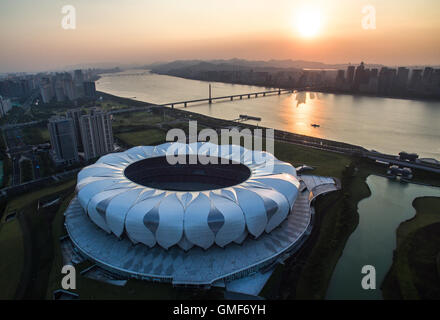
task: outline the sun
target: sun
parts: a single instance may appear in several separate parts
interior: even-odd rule
[[[312,7],[304,7],[299,9],[296,13],[294,20],[294,26],[300,35],[305,38],[310,38],[314,37],[318,35],[321,29],[322,22],[322,18],[319,9]]]

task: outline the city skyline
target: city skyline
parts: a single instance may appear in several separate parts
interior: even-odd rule
[[[440,29],[436,14],[440,8],[440,4],[432,0],[420,1],[416,4],[405,1],[373,1],[369,3],[375,10],[376,29],[364,30],[362,20],[368,13],[362,11],[367,4],[360,1],[340,1],[336,4],[326,1],[308,1],[306,8],[303,1],[276,1],[271,7],[261,1],[242,1],[233,4],[217,1],[203,2],[196,0],[181,2],[171,1],[164,3],[156,1],[95,1],[91,4],[84,1],[60,2],[40,1],[38,7],[33,6],[29,0],[3,1],[0,5],[0,27],[8,32],[0,34],[0,40],[6,49],[0,53],[0,73],[15,72],[33,72],[59,69],[71,65],[101,63],[130,64],[142,64],[180,59],[227,59],[236,57],[252,60],[287,59],[317,61],[333,64],[366,62],[388,65],[440,65],[440,42],[436,37]],[[66,5],[73,5],[76,13],[76,30],[65,30],[60,26],[64,15],[61,9]]]

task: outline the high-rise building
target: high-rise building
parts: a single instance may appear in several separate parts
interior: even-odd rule
[[[84,93],[86,98],[95,98],[96,96],[96,89],[95,82],[91,81],[87,81],[83,83],[84,89]]]
[[[378,93],[384,95],[388,95],[390,94],[394,84],[396,76],[396,69],[391,69],[386,67],[382,67],[379,73],[378,84]]]
[[[0,118],[2,118],[6,115],[8,111],[12,109],[12,104],[10,100],[8,99],[6,99],[1,96],[0,97]]]
[[[359,91],[362,92],[366,93],[370,93],[370,81],[371,75],[370,77],[371,72],[370,69],[365,69],[361,75],[359,85]]]
[[[370,74],[370,76],[366,92],[372,94],[377,94],[378,90],[378,76],[376,71],[376,74],[373,73],[373,75]],[[377,69],[376,70],[377,72]]]
[[[397,73],[397,78],[396,80],[398,85],[401,86],[406,86],[408,81],[409,71],[409,69],[405,67],[399,67]]]
[[[378,92],[379,79],[378,78],[378,71],[377,67],[372,69],[366,70],[366,71],[363,78],[363,82],[361,86],[362,90],[361,91],[366,93],[373,94],[377,94]]]
[[[73,84],[75,95],[75,99],[82,98],[84,98],[85,94],[84,85],[84,76],[82,72],[83,71],[79,69],[74,71],[74,79]]]
[[[75,136],[78,148],[81,150],[83,149],[82,140],[81,134],[80,121],[82,114],[82,110],[78,108],[79,109],[71,109],[66,112],[66,114],[67,118],[72,119],[74,122],[75,132]]]
[[[70,76],[71,75],[68,75],[64,77],[63,82],[64,92],[67,99],[71,101],[75,100],[75,91],[73,82]]]
[[[427,85],[431,83],[432,78],[434,71],[435,70],[431,67],[425,67],[424,71],[423,72],[423,77],[422,79],[425,85],[426,83]]]
[[[41,80],[40,89],[40,93],[44,104],[45,103],[49,103],[55,96],[55,92],[52,85],[50,78],[44,78]]]
[[[43,103],[48,103],[53,99],[54,95],[54,93],[50,84],[45,84],[40,86],[40,91]]]
[[[396,92],[401,94],[405,92],[407,88],[409,75],[409,69],[404,67],[399,67],[397,71],[397,75],[395,84],[395,88]]]
[[[31,90],[29,82],[25,79],[20,79],[19,82],[21,89],[21,91],[23,95],[27,95],[30,94]]]
[[[413,69],[411,75],[409,86],[410,87],[412,91],[417,92],[421,91],[423,86],[422,85],[422,70],[420,69]]]
[[[80,83],[82,83],[84,81],[84,77],[82,72],[83,71],[79,69],[74,71],[74,81]]]
[[[357,67],[355,72],[353,84],[353,88],[354,90],[358,90],[362,81],[364,76],[365,70],[364,62],[360,62],[362,63]]]
[[[52,151],[54,162],[58,165],[69,165],[79,161],[77,146],[75,136],[75,129],[73,120],[68,118],[60,117],[53,117],[49,119],[48,129],[50,134],[50,139],[52,147]]]
[[[61,80],[57,80],[55,87],[55,94],[57,102],[62,102],[66,100],[66,97],[64,88],[63,83]]]
[[[344,85],[345,79],[345,70],[338,70],[337,72],[336,81],[335,79],[335,84],[338,89],[342,89]]]
[[[113,136],[111,120],[111,115],[97,108],[92,110],[89,114],[81,116],[80,121],[81,134],[85,160],[87,161],[105,154],[112,152],[114,150],[113,143]]]
[[[440,69],[436,69],[434,70],[433,79],[433,84],[437,89],[437,94],[439,94],[440,96]]]
[[[84,86],[82,82],[76,82],[75,80],[74,85],[74,89],[75,97],[76,99],[80,98],[84,98],[85,94],[84,90]]]
[[[440,96],[439,83],[440,76],[439,69],[434,69],[431,67],[427,67],[424,69],[422,81],[423,81],[423,92],[428,95],[431,96]]]
[[[347,69],[347,75],[346,80],[349,85],[351,85],[353,83],[354,79],[355,67],[353,66],[349,66]]]

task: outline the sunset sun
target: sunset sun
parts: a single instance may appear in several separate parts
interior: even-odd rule
[[[294,26],[296,30],[300,35],[302,37],[307,38],[311,38],[317,36],[321,30],[322,20],[321,14],[318,9],[311,7],[305,7],[298,10],[294,18]]]

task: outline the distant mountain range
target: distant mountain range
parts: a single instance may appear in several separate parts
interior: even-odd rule
[[[297,60],[280,60],[258,61],[239,59],[233,59],[225,60],[221,59],[219,60],[177,60],[172,62],[158,63],[147,65],[144,67],[151,69],[156,72],[163,73],[167,73],[173,70],[190,68],[194,70],[208,70],[212,71],[217,70],[234,70],[253,69],[253,68],[261,70],[262,69],[344,69],[351,64],[327,64],[313,61]],[[383,65],[375,64],[366,64],[366,68],[379,68]]]
[[[112,68],[117,66],[121,69],[151,69],[153,72],[165,74],[178,70],[207,71],[227,71],[240,70],[273,71],[276,69],[288,69],[292,70],[311,69],[345,69],[350,65],[358,66],[361,62],[338,64],[328,64],[316,61],[298,60],[286,59],[288,60],[250,60],[235,58],[231,59],[224,59],[204,60],[200,59],[186,60],[177,60],[170,62],[158,62],[145,65],[133,63],[127,63],[123,64],[114,62],[112,63],[94,63],[73,65],[65,67],[64,70],[68,70],[90,68]],[[365,68],[378,68],[385,67],[381,64],[370,64],[366,63]],[[423,68],[426,66],[418,65],[406,66],[411,69],[416,68]],[[438,69],[440,66],[431,66]],[[396,68],[398,66],[388,66]]]

